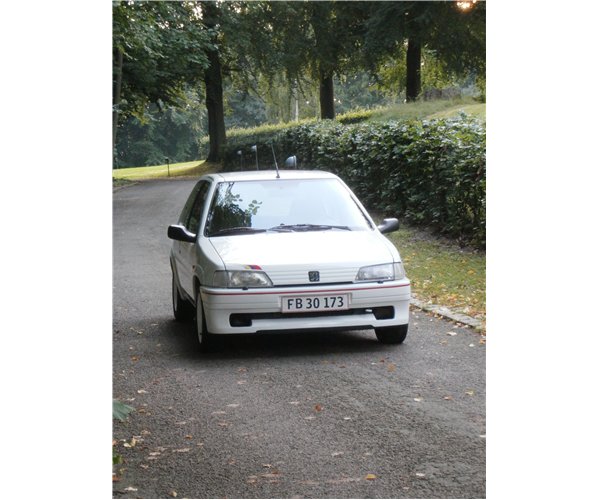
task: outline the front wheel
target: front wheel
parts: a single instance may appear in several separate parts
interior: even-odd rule
[[[196,298],[196,310],[194,323],[199,345],[201,351],[206,351],[214,346],[214,335],[207,331],[206,322],[201,297],[200,291],[198,290]]]
[[[406,338],[408,331],[408,324],[400,325],[388,327],[376,328],[375,331],[377,338],[381,343],[388,344],[399,344],[403,343]]]

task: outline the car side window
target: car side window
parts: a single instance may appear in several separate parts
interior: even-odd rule
[[[201,220],[206,200],[210,185],[209,182],[204,181],[201,184],[197,192],[189,213],[184,223],[185,226],[189,231],[198,234],[199,226]]]

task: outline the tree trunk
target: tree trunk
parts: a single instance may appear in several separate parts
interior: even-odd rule
[[[205,70],[204,77],[204,81],[206,89],[206,103],[208,119],[209,143],[209,153],[206,161],[215,162],[221,160],[221,147],[226,143],[226,136],[224,120],[223,93],[221,66],[218,49],[208,51],[207,54],[210,66]],[[204,21],[207,28],[214,30],[219,23],[220,11],[216,2],[201,2]],[[216,36],[212,42],[217,45]]]
[[[224,119],[223,92],[221,72],[221,66],[219,56],[216,51],[212,51],[207,54],[211,66],[205,71],[205,76],[204,80],[206,88],[206,103],[208,119],[209,144],[210,146],[207,161],[212,162],[216,162],[220,160],[221,156],[221,147],[226,143],[226,136]]]
[[[320,85],[320,103],[321,119],[335,119],[334,97],[333,75],[324,76],[321,72]]]
[[[409,38],[408,43],[406,63],[407,74],[406,79],[406,98],[407,102],[415,102],[421,91],[421,43],[413,38]]]
[[[120,49],[116,49],[116,66],[114,69],[115,73],[114,77],[113,98],[113,111],[112,136],[113,158],[113,168],[117,168],[116,140],[117,134],[119,113],[118,112],[118,106],[121,99],[122,77],[123,57],[123,53]]]

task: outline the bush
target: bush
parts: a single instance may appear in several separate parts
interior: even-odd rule
[[[294,154],[298,157],[298,168],[319,169],[336,173],[346,182],[369,209],[383,212],[387,215],[402,217],[411,223],[429,227],[441,233],[480,248],[485,248],[485,129],[482,122],[463,114],[455,118],[405,122],[394,121],[361,123],[345,125],[329,120],[298,125],[278,126],[251,134],[230,137],[224,152],[224,163],[227,167],[237,169],[240,165],[239,149],[244,149],[245,168],[254,168],[254,153],[248,156],[250,146],[256,144],[262,167],[273,168],[271,143],[279,160]]]
[[[358,123],[369,120],[376,112],[376,110],[358,110],[347,112],[336,117],[336,121],[337,121],[343,124],[351,124]]]

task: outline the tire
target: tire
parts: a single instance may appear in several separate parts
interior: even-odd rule
[[[215,346],[215,336],[207,331],[206,320],[202,303],[200,291],[198,290],[196,298],[196,303],[194,323],[195,329],[197,336],[200,350],[204,352],[208,351]]]
[[[173,313],[176,321],[181,322],[188,321],[194,318],[194,310],[191,304],[181,296],[175,274],[173,271],[172,278],[172,297]]]
[[[388,344],[399,344],[403,343],[406,338],[408,331],[408,324],[404,324],[406,325],[401,325],[389,327],[376,328],[375,331],[377,338],[381,343]]]

